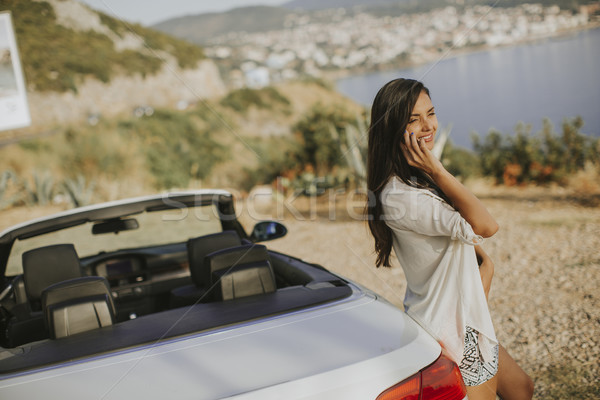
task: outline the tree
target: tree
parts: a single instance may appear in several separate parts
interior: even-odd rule
[[[347,126],[356,124],[356,117],[348,112],[338,107],[326,107],[321,104],[317,104],[311,108],[300,121],[293,126],[293,131],[298,135],[302,145],[299,150],[298,159],[304,164],[313,166],[317,175],[322,175],[328,173],[335,166],[345,164],[346,162],[341,150],[340,141],[346,141],[346,132]],[[339,135],[332,135],[332,128],[336,130]]]

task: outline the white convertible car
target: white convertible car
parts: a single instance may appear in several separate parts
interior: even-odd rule
[[[376,294],[321,267],[269,249],[258,243],[284,236],[287,228],[275,221],[258,222],[249,236],[236,218],[232,194],[219,190],[175,193],[124,200],[75,209],[19,225],[0,233],[0,399],[348,399],[464,399],[465,389],[457,366],[443,354],[440,345],[410,318]]]

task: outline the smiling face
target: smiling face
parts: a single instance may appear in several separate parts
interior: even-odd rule
[[[422,91],[419,96],[417,101],[413,109],[406,129],[409,133],[413,133],[417,140],[424,140],[428,149],[432,151],[434,144],[434,138],[438,127],[438,123],[434,108],[429,95],[424,91]]]

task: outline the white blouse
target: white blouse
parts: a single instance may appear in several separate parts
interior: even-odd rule
[[[442,199],[428,190],[416,188],[404,183],[395,176],[386,185],[381,195],[384,221],[393,230],[393,249],[406,275],[407,287],[404,302],[405,311],[433,336],[441,342],[455,362],[460,364],[463,354],[466,325],[479,332],[479,346],[485,362],[492,360],[494,346],[498,344],[486,301],[474,247],[483,241],[482,237],[474,233],[470,224],[453,208]]]

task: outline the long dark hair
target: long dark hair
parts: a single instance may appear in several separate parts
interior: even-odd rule
[[[389,82],[380,89],[374,100],[371,111],[371,121],[368,132],[367,188],[369,195],[366,209],[369,228],[375,240],[375,250],[377,255],[376,266],[390,266],[390,256],[392,248],[392,232],[382,218],[381,192],[391,177],[396,176],[408,185],[428,188],[439,191],[431,179],[420,170],[409,165],[401,150],[401,144],[413,109],[419,96],[423,92],[430,96],[429,90],[421,82],[410,79],[396,79]]]

